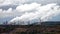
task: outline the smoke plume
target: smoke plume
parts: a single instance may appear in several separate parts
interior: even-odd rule
[[[27,4],[18,6],[16,9],[18,11],[23,13],[20,17],[12,18],[14,19],[10,20],[8,24],[18,24],[22,25],[35,24],[33,23],[39,24],[37,23],[42,24],[39,22],[49,21],[49,19],[50,19],[54,16],[59,15],[60,11],[60,6],[56,5],[58,4],[53,3],[45,5],[43,5],[36,3],[30,3],[32,4]]]

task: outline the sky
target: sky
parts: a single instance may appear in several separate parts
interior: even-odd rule
[[[2,24],[4,22],[8,21],[8,25],[9,24],[16,22],[17,22],[16,25],[18,22],[23,25],[26,24],[24,25],[28,24],[29,21],[30,23],[31,24],[36,22],[40,22],[41,19],[42,23],[44,21],[60,21],[60,0],[0,0],[0,24]],[[25,23],[20,23],[23,22]]]

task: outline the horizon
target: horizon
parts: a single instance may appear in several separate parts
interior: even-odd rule
[[[36,22],[40,22],[41,19],[42,22],[51,21],[60,21],[60,0],[0,0],[0,24],[2,24],[7,21],[10,25],[10,23],[15,23],[16,22],[17,23],[24,24],[28,25],[28,22],[32,22],[29,24],[32,24]],[[23,22],[25,23],[20,23]]]

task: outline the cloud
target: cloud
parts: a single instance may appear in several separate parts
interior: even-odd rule
[[[57,4],[53,3],[51,4],[44,5],[43,6],[39,4],[33,3],[29,5],[28,3],[27,5],[23,5],[21,7],[19,6],[18,9],[20,9],[18,11],[20,10],[20,11],[25,11],[25,13],[19,17],[17,17],[11,20],[10,20],[8,24],[14,24],[15,23],[15,24],[28,25],[28,24],[32,24],[37,22],[42,22],[42,21],[49,21],[49,19],[51,19],[54,16],[58,15],[60,13],[60,8],[59,8],[60,6],[58,6]],[[25,9],[26,6],[27,8]],[[36,6],[34,6],[36,4]],[[38,7],[36,7],[38,5]],[[34,9],[32,7],[34,7]],[[33,10],[35,10],[34,12]],[[31,6],[33,6],[31,7]],[[28,11],[26,12],[26,11]],[[30,11],[30,13],[29,12]],[[24,6],[24,7],[23,7]],[[20,7],[20,8],[19,8]],[[32,10],[32,11],[31,11]]]
[[[3,3],[4,1],[5,0],[0,0],[0,3]]]
[[[15,14],[14,10],[11,9],[13,8],[10,8],[7,10],[0,9],[0,18],[11,17],[16,15],[16,12]]]
[[[14,9],[10,8],[7,10],[0,9],[0,18],[11,17],[20,16],[25,13],[28,12],[33,12],[34,11],[35,13],[35,9],[39,7],[41,5],[37,3],[33,3],[31,4],[26,4],[17,6],[16,9],[12,10]]]
[[[60,0],[0,0],[0,6],[5,5],[16,5],[27,4],[35,2],[43,4],[54,3],[58,3],[58,5]]]
[[[32,22],[32,23],[35,22],[37,20],[39,22],[39,19],[43,20],[43,21],[46,20],[46,21],[50,19],[52,19],[50,16],[52,16],[53,17],[53,15],[57,15],[57,13],[59,14],[59,9],[58,12],[56,12],[57,11],[58,6],[56,6],[56,4],[54,4],[54,3],[60,4],[60,0],[0,0],[0,18],[2,18],[0,19],[2,22],[3,20],[7,20],[3,18],[7,18],[8,19],[7,17],[11,17],[11,18],[14,17],[15,18],[15,17],[19,17],[20,18],[22,16],[23,17],[24,14],[25,16],[28,15],[29,16],[30,14],[35,14],[35,18],[32,19],[27,21],[27,22],[29,21]],[[52,7],[54,7],[54,10],[52,10],[53,9]],[[55,10],[55,12],[52,12],[53,11]],[[50,4],[50,3],[53,3],[53,4]],[[28,17],[26,19],[31,17]],[[50,14],[52,12],[52,14]],[[48,19],[47,17],[49,17]],[[2,21],[1,19],[3,19]],[[51,15],[49,16],[49,15]],[[38,17],[38,16],[40,16]],[[35,19],[35,18],[37,18]],[[52,9],[51,8],[52,8]],[[48,14],[49,14],[49,15]],[[36,16],[37,16],[37,17]],[[23,19],[23,18],[22,18]]]
[[[31,4],[27,4],[21,5],[16,8],[17,11],[21,12],[25,12],[29,11],[34,10],[40,6],[41,5],[37,3],[33,3]]]
[[[10,12],[12,15],[12,8],[7,9],[9,10],[4,10],[0,9],[0,18],[2,18],[8,16],[9,16]]]
[[[30,0],[0,0],[0,6],[7,5],[18,5],[28,2]]]

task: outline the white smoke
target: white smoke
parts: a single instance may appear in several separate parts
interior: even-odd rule
[[[10,20],[8,24],[12,24],[16,23],[14,24],[26,25],[35,23],[43,21],[49,21],[49,19],[50,19],[54,16],[58,15],[60,12],[60,7],[59,9],[60,5],[59,7],[58,5],[54,3],[45,5],[42,6],[41,4],[31,3],[33,4],[28,5],[30,4],[19,6],[18,5],[17,10],[22,12],[23,10],[24,14],[22,16],[14,18],[15,19]],[[35,5],[37,6],[34,6]],[[34,11],[33,12],[33,10],[34,10]],[[29,11],[30,11],[30,12],[29,13]]]
[[[36,21],[36,22],[40,22],[40,18],[42,21],[46,21],[50,19],[53,19],[50,16],[52,16],[52,17],[59,14],[60,13],[59,11],[60,9],[58,10],[59,6],[56,5],[56,4],[54,4],[54,3],[60,4],[60,0],[0,0],[0,18],[2,18],[0,19],[2,22],[3,20],[7,20],[3,18],[7,18],[8,19],[7,17],[14,17],[15,18],[15,17],[19,17],[20,18],[20,17],[23,17],[22,19],[24,18],[24,19],[28,19],[28,21],[27,22],[29,21],[32,22],[31,24]],[[24,14],[25,16],[28,15],[29,16],[30,14],[33,14],[35,17],[33,18],[33,16],[32,17],[33,19],[30,18],[30,17],[25,18],[23,17]],[[20,22],[17,18],[16,19]],[[53,4],[50,4],[50,3],[53,3]],[[15,9],[15,6],[16,6],[16,9]],[[5,8],[7,9],[5,10]],[[52,14],[50,14],[51,12]],[[28,18],[30,18],[29,20]],[[1,19],[3,19],[2,21]],[[24,22],[26,22],[25,20]],[[52,7],[54,7],[52,8]],[[48,17],[50,17],[48,18]],[[44,4],[44,5],[43,4]],[[47,4],[47,5],[46,5]],[[43,5],[43,6],[42,5]],[[11,8],[12,7],[12,8]],[[54,12],[55,11],[55,12]],[[49,14],[49,15],[48,14]],[[13,21],[13,20],[12,20]],[[17,21],[16,22],[17,22]]]

